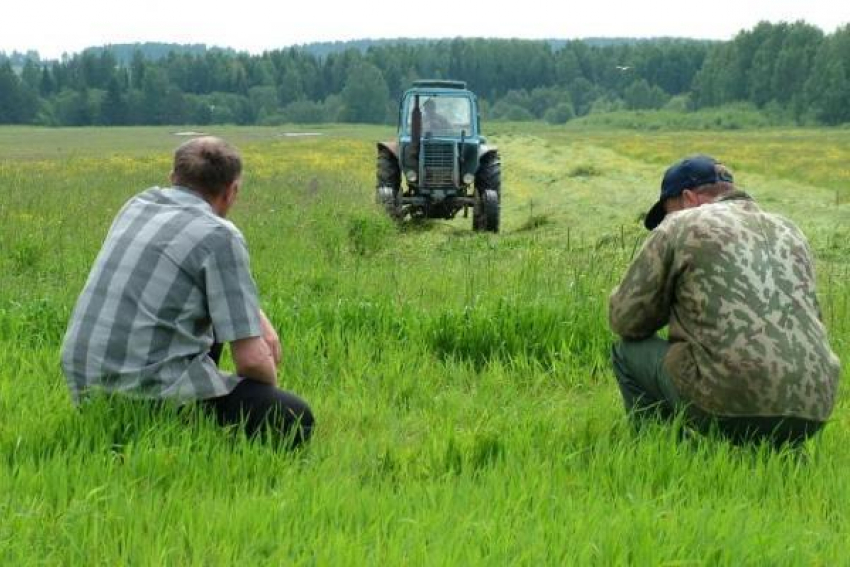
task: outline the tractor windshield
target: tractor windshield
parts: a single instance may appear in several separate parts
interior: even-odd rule
[[[422,135],[427,136],[437,136],[460,137],[462,130],[469,136],[472,132],[472,121],[470,100],[466,97],[445,95],[441,96],[420,96],[420,108],[422,115]],[[408,132],[410,131],[411,119],[414,105],[412,97],[408,107],[406,123]]]

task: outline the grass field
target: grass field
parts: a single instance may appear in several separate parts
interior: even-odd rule
[[[374,140],[392,137],[390,127],[321,127],[317,136],[288,137],[286,129],[215,128],[242,150],[246,165],[245,185],[232,217],[247,237],[263,302],[284,343],[281,382],[310,401],[319,424],[312,445],[294,455],[228,436],[196,414],[150,413],[132,404],[96,404],[79,413],[70,405],[57,360],[66,320],[114,214],[126,199],[146,186],[165,184],[178,129],[0,129],[0,565],[569,565],[846,565],[850,538],[850,425],[846,395],[842,395],[830,424],[802,455],[736,448],[714,438],[679,441],[669,430],[654,427],[636,436],[626,425],[608,359],[607,296],[645,235],[638,216],[653,202],[664,167],[683,155],[704,151],[722,159],[765,208],[787,215],[804,227],[818,258],[819,291],[834,350],[846,361],[850,355],[850,131],[669,132],[644,134],[505,124],[489,128],[503,155],[503,232],[497,236],[472,234],[470,218],[397,228],[373,204]]]

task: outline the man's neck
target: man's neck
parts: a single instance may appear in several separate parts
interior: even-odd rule
[[[225,219],[228,209],[224,194],[212,197],[194,189],[185,186],[175,185],[171,188],[187,192],[205,201],[211,208],[215,214]]]

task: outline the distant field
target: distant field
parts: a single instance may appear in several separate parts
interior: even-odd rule
[[[374,140],[392,137],[392,128],[348,126],[291,128],[210,128],[241,148],[246,162],[245,186],[232,217],[245,233],[265,307],[284,341],[282,383],[311,401],[319,426],[312,445],[298,454],[281,454],[259,444],[229,438],[203,419],[150,414],[135,407],[94,406],[80,415],[69,403],[58,365],[59,344],[69,313],[115,212],[128,197],[148,186],[166,183],[171,152],[190,128],[56,129],[0,128],[0,492],[0,565],[102,565],[356,565],[579,564],[620,565],[829,565],[846,563],[850,499],[848,398],[843,395],[832,422],[802,457],[738,449],[716,440],[677,441],[663,428],[635,435],[626,426],[608,360],[607,296],[644,237],[639,218],[657,195],[660,176],[671,160],[703,151],[722,159],[764,207],[791,217],[808,233],[818,259],[819,292],[834,348],[845,362],[850,356],[850,134],[847,130],[783,130],[647,134],[499,123],[489,129],[503,156],[503,232],[497,236],[472,234],[470,218],[395,227],[374,204]]]

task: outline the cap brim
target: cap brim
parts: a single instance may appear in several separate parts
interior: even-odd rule
[[[658,226],[666,216],[666,211],[663,202],[660,200],[654,204],[647,214],[644,220],[644,224],[647,230],[652,230]]]

